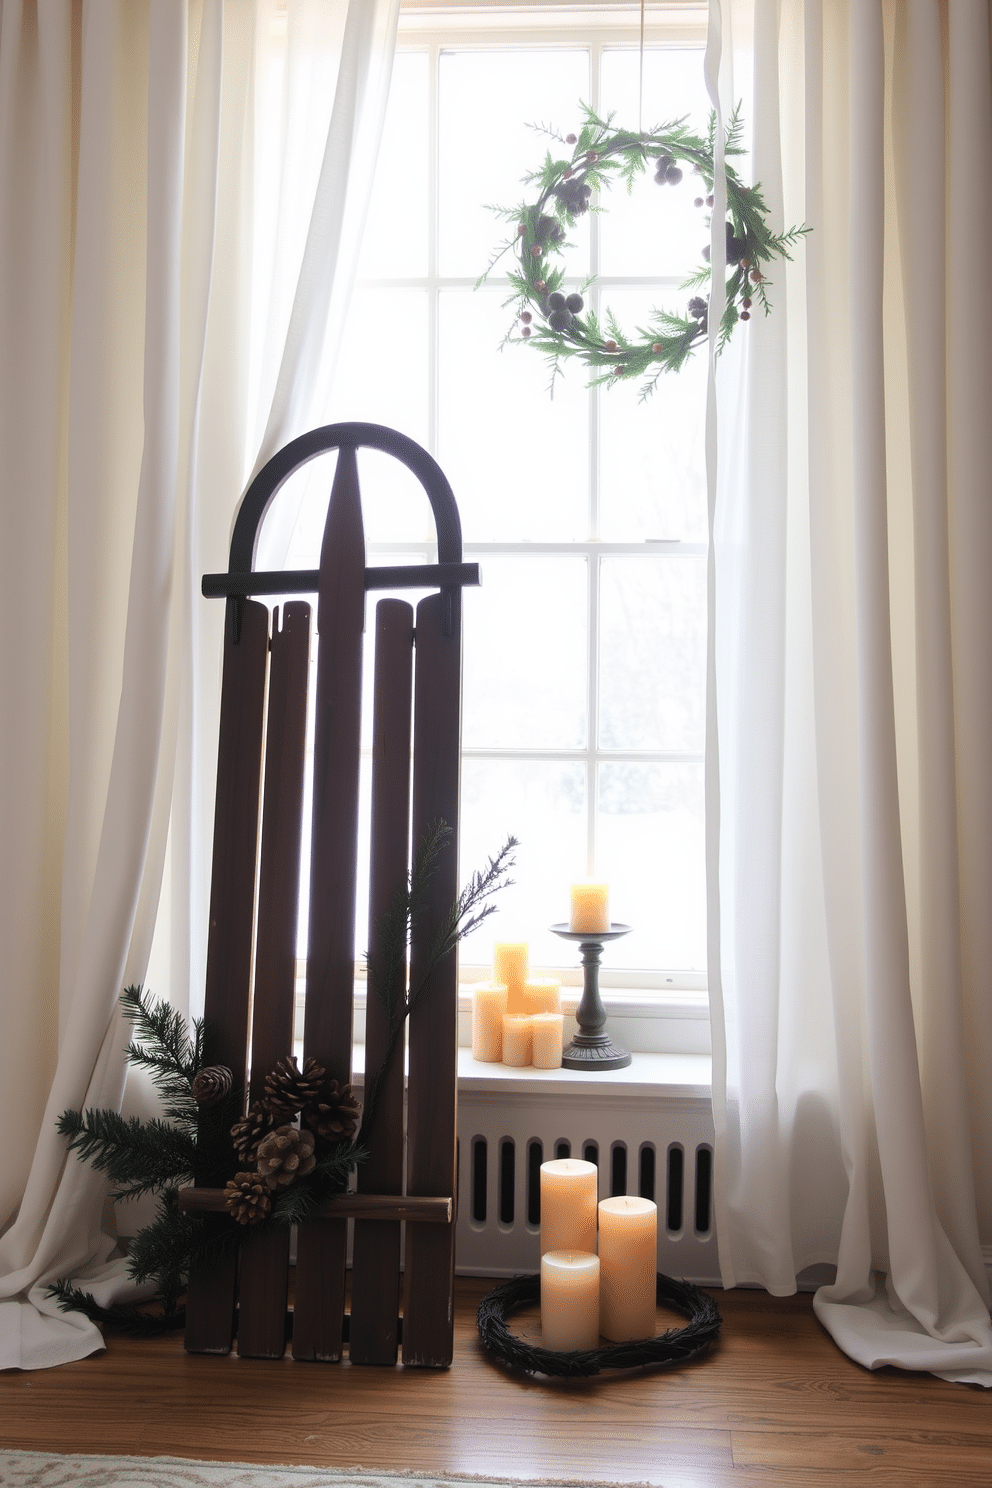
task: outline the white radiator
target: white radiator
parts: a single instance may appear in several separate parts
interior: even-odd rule
[[[708,1085],[708,1060],[636,1056],[634,1068],[608,1080],[550,1071],[547,1078],[520,1080],[496,1066],[490,1076],[478,1077],[479,1066],[462,1061],[459,1081],[456,1270],[465,1275],[508,1276],[539,1270],[539,1169],[542,1161],[567,1155],[597,1162],[600,1198],[627,1193],[651,1198],[658,1204],[658,1271],[700,1283],[719,1284],[711,1189],[713,1130]]]

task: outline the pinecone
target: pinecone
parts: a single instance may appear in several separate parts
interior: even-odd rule
[[[321,1139],[328,1142],[334,1142],[352,1137],[357,1129],[361,1105],[355,1098],[350,1083],[339,1087],[337,1080],[330,1080],[321,1092],[318,1100],[303,1109],[302,1118],[305,1125]]]
[[[260,1104],[279,1123],[284,1123],[293,1119],[304,1105],[309,1103],[317,1097],[326,1075],[326,1070],[311,1057],[306,1060],[302,1072],[298,1069],[295,1056],[290,1056],[279,1062],[265,1078],[264,1089]]]
[[[259,1142],[272,1131],[275,1125],[275,1118],[256,1101],[249,1109],[245,1116],[233,1125],[230,1133],[236,1152],[243,1163],[248,1164],[256,1162]]]
[[[209,1106],[215,1104],[224,1098],[232,1089],[233,1077],[231,1070],[224,1066],[210,1066],[198,1071],[192,1083],[192,1093],[199,1106]]]
[[[227,1209],[238,1223],[245,1225],[257,1223],[266,1218],[271,1209],[271,1198],[264,1182],[258,1173],[239,1172],[227,1184],[225,1190],[225,1201]]]
[[[265,1137],[260,1143],[258,1149],[258,1162],[259,1176],[270,1190],[280,1187],[286,1187],[296,1179],[309,1173],[315,1166],[313,1133],[288,1125],[282,1125]]]

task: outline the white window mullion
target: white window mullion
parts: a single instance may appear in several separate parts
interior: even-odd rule
[[[439,234],[439,70],[441,47],[435,43],[429,48],[427,192],[428,204],[427,227],[428,242],[427,247],[427,315],[428,433],[428,450],[436,458],[438,450],[439,409],[439,373],[438,350],[439,296],[438,238]]]

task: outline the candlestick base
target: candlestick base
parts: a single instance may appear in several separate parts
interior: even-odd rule
[[[630,925],[613,922],[608,931],[599,932],[571,931],[567,924],[551,925],[551,930],[562,939],[578,943],[583,966],[584,989],[576,1014],[579,1031],[563,1051],[561,1067],[588,1072],[604,1072],[629,1066],[632,1061],[631,1053],[615,1044],[605,1030],[607,1015],[599,994],[598,979],[603,945],[630,932]]]
[[[578,1036],[562,1051],[562,1068],[591,1072],[607,1071],[627,1067],[632,1063],[632,1054],[614,1043],[608,1035],[603,1035],[601,1040],[593,1044],[579,1043]]]

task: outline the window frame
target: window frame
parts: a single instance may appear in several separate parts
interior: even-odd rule
[[[637,46],[640,39],[640,5],[633,0],[516,0],[496,6],[489,0],[459,0],[444,5],[434,0],[402,0],[396,50],[426,53],[428,60],[429,116],[432,141],[437,138],[439,61],[443,51],[499,48],[556,49],[569,42],[590,50],[590,106],[598,109],[601,56],[606,48]],[[599,696],[598,602],[603,559],[614,555],[649,559],[665,552],[677,557],[705,556],[706,543],[601,542],[598,538],[597,476],[599,431],[596,416],[589,417],[590,516],[588,538],[578,542],[464,542],[465,558],[484,565],[487,557],[508,554],[563,554],[586,557],[589,635],[587,690],[589,720],[586,747],[577,750],[501,749],[463,746],[463,759],[535,758],[574,759],[585,764],[589,791],[596,793],[598,762],[678,763],[681,758],[702,761],[702,751],[680,758],[670,751],[604,750],[599,747],[596,724]],[[429,214],[426,276],[408,279],[358,279],[355,286],[365,289],[427,286],[431,373],[428,391],[428,447],[437,452],[439,427],[437,376],[437,300],[443,290],[472,288],[473,278],[439,273],[437,155],[429,152],[429,192],[433,209]],[[633,1008],[666,1007],[683,998],[693,1009],[707,997],[707,972],[681,969],[620,970],[605,964],[600,975],[604,995]],[[705,0],[687,4],[650,0],[645,4],[644,45],[703,46],[706,38],[707,10]],[[601,276],[594,232],[589,272],[595,278],[594,297],[617,289],[658,285],[658,276]],[[461,958],[463,983],[486,978],[489,968],[474,962],[470,945]],[[389,552],[430,562],[430,550],[416,544],[390,543]],[[550,967],[566,984],[581,985],[581,969]],[[595,805],[587,807],[587,852],[592,861]],[[596,393],[589,390],[590,410],[594,414]]]

